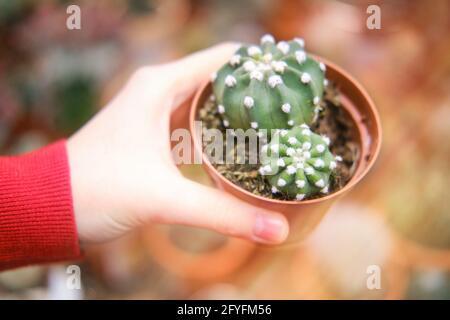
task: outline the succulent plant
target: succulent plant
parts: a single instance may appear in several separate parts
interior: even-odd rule
[[[276,130],[270,142],[261,148],[261,166],[259,171],[261,175],[264,175],[271,185],[273,193],[282,193],[298,200],[302,200],[318,193],[328,193],[330,178],[332,172],[336,167],[341,158],[333,156],[328,147],[330,141],[328,137],[313,133],[307,125],[303,124],[292,128],[288,130],[284,129]]]
[[[255,45],[241,46],[226,64],[216,73],[212,75],[213,90],[218,106],[218,111],[222,117],[224,126],[236,129],[284,129],[305,123],[309,125],[313,122],[323,95],[324,86],[326,82],[325,75],[325,65],[308,56],[304,49],[304,39],[296,38],[290,42],[282,41],[276,43],[272,35],[266,35],[261,38],[260,46]]]

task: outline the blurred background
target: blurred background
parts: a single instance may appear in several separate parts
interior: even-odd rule
[[[321,224],[306,241],[289,247],[263,248],[241,240],[229,239],[211,232],[185,227],[146,227],[112,243],[86,248],[84,261],[80,262],[82,290],[67,290],[67,265],[29,267],[0,273],[0,299],[164,299],[169,298],[238,299],[243,298],[266,299],[450,299],[450,201],[447,197],[450,184],[450,4],[447,0],[417,1],[250,0],[246,1],[218,0],[102,0],[98,1],[76,0],[0,0],[0,154],[16,154],[35,149],[74,132],[109,101],[137,66],[167,61],[225,40],[256,42],[263,33],[270,33],[280,40],[299,36],[305,39],[308,51],[321,55],[345,68],[364,85],[374,100],[381,115],[384,137],[381,155],[371,173],[331,210]],[[367,7],[376,3],[381,9],[381,30],[370,30],[366,27]],[[81,10],[81,30],[66,29],[67,6],[77,4]],[[179,169],[188,177],[201,183],[212,185],[200,167],[190,166]],[[378,266],[381,277],[381,289],[370,290],[367,285],[371,266]]]

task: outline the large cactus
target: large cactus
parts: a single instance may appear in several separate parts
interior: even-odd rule
[[[281,41],[276,44],[273,37],[265,34],[261,39],[261,45],[241,46],[231,58],[213,77],[213,91],[217,100],[218,110],[222,117],[224,126],[236,129],[284,129],[305,123],[311,125],[323,94],[325,65],[308,56],[304,50],[304,41],[297,38],[289,42]]]
[[[336,167],[340,157],[334,157],[329,150],[328,145],[330,141],[328,137],[323,136],[313,133],[307,125],[305,124],[286,130],[277,130],[273,136],[271,142],[262,147],[260,174],[265,176],[271,185],[273,193],[283,193],[298,200],[302,200],[313,195],[320,193],[328,193],[329,187],[330,176],[332,172]]]

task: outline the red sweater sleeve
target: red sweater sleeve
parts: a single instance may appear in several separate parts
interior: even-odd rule
[[[66,149],[65,141],[60,141],[47,147],[31,153],[15,157],[0,157],[0,270],[33,264],[75,259],[79,258],[80,254],[74,217],[70,180],[70,173]]]

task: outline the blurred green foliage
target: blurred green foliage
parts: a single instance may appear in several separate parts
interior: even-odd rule
[[[19,20],[32,8],[35,1],[29,0],[0,0],[0,27],[4,27],[9,25]]]
[[[448,170],[448,163],[444,159],[434,158],[421,159],[418,157],[411,157],[403,162],[396,175],[389,177],[396,181],[386,193],[389,200],[388,213],[388,217],[390,222],[398,232],[410,239],[425,245],[442,249],[450,249],[450,201],[448,201],[448,181],[450,181],[450,173]]]
[[[78,129],[94,115],[97,102],[97,90],[93,79],[84,75],[74,75],[73,77],[66,79],[60,83],[58,83],[55,89],[55,105],[56,111],[55,122],[55,126],[61,133],[70,134]]]
[[[418,299],[422,300],[426,299],[441,300],[450,300],[450,273],[437,270],[429,270],[425,271],[415,271],[411,274],[411,278],[408,289],[406,297],[408,299]]]

